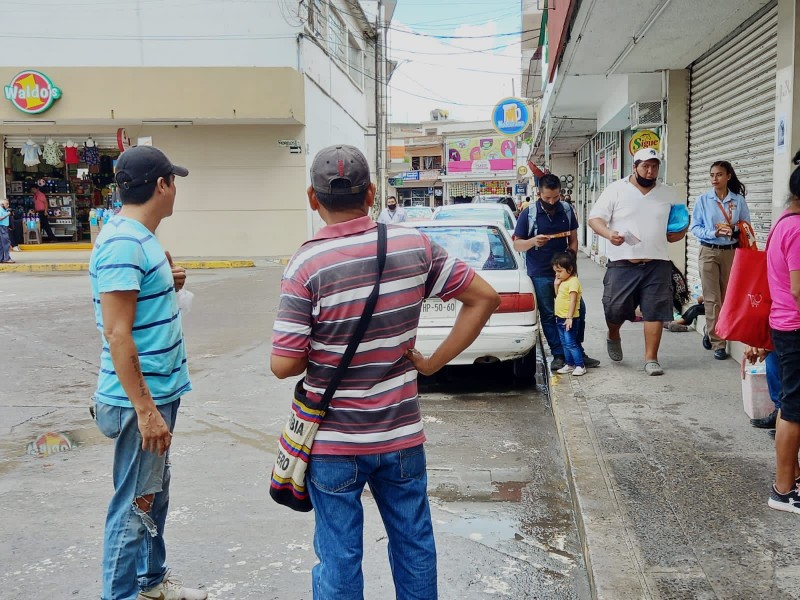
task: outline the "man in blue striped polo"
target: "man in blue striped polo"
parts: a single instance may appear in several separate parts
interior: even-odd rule
[[[136,147],[126,150],[118,160],[115,177],[123,207],[102,229],[92,253],[89,267],[96,321],[102,340],[101,362],[95,399],[96,424],[103,434],[115,440],[113,478],[115,491],[108,508],[104,538],[102,600],[206,600],[207,592],[183,587],[169,577],[163,533],[168,509],[170,474],[168,455],[181,396],[191,390],[181,320],[175,294],[185,283],[185,270],[174,266],[153,233],[163,219],[172,215],[176,192],[175,176],[185,177],[189,170],[172,164],[163,152],[153,147]]]

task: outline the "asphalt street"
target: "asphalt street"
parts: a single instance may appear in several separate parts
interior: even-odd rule
[[[195,295],[193,308],[184,320],[194,391],[184,398],[171,453],[173,478],[167,536],[171,566],[185,584],[206,586],[212,598],[251,599],[310,599],[310,571],[314,564],[312,515],[294,513],[273,503],[267,495],[267,480],[279,431],[286,417],[293,381],[278,381],[268,370],[269,341],[277,302],[281,267],[190,272],[187,286]],[[96,376],[101,341],[94,324],[87,273],[5,274],[0,278],[0,501],[4,507],[0,530],[0,599],[98,598],[104,511],[112,490],[110,474],[112,445],[96,429],[87,412]],[[421,400],[428,442],[429,486],[439,558],[440,599],[502,597],[518,599],[585,599],[589,590],[558,438],[546,396],[538,388],[514,389],[504,368],[450,368],[439,376],[421,382]],[[370,495],[365,492],[365,598],[382,600],[395,597],[386,555],[386,536]]]

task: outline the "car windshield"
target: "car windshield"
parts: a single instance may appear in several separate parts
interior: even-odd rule
[[[427,207],[418,207],[404,207],[404,209],[408,218],[430,218],[432,213],[431,209]]]
[[[467,209],[459,209],[453,210],[441,209],[434,217],[435,220],[469,220],[501,222],[504,224],[504,228],[510,230],[514,230],[514,224],[510,217],[500,205],[495,205],[499,207],[491,209],[477,206],[471,206]]]
[[[513,251],[509,248],[500,230],[493,226],[438,226],[436,227],[422,227],[418,229],[428,236],[432,241],[446,250],[449,255],[460,259],[476,270],[516,270],[517,266]]]

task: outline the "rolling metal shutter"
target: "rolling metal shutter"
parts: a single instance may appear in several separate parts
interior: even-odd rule
[[[747,189],[747,200],[759,245],[763,249],[771,224],[777,46],[777,2],[772,2],[749,23],[727,40],[691,66],[689,126],[689,211],[693,210],[697,196],[710,189],[709,168],[715,160],[729,160]],[[699,241],[689,234],[687,248],[687,277],[690,286],[700,283],[698,267]]]

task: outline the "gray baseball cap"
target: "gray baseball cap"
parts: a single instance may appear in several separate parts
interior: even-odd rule
[[[312,187],[316,192],[335,195],[343,195],[354,194],[365,191],[370,186],[370,170],[366,158],[358,148],[348,145],[336,145],[324,148],[317,153],[312,164],[310,173]],[[331,189],[331,183],[337,180],[343,180],[348,183],[349,187]]]

